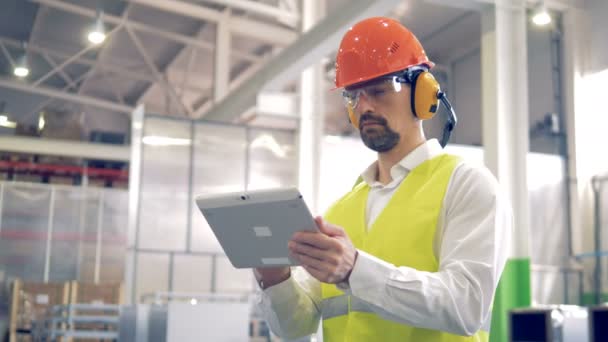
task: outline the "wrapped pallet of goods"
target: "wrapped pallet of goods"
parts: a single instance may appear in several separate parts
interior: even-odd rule
[[[10,342],[30,341],[30,333],[33,326],[33,322],[47,316],[49,309],[56,305],[63,305],[68,304],[69,300],[70,288],[69,283],[46,283],[28,282],[17,279],[12,282],[11,291],[9,326],[9,330]]]
[[[75,310],[74,314],[78,316],[84,314],[98,316],[105,316],[114,314],[101,308],[107,305],[119,305],[123,303],[123,283],[98,283],[100,284],[72,281],[71,285],[70,304],[86,304],[91,306],[84,312],[79,312],[79,310]],[[116,326],[112,324],[106,324],[97,322],[89,323],[79,323],[74,326],[74,330],[101,331],[112,331],[116,330]],[[94,306],[99,306],[101,310],[95,310]]]

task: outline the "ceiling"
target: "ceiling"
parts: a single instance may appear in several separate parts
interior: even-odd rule
[[[227,68],[229,89],[241,83],[283,49],[292,44],[299,35],[297,22],[290,19],[299,15],[299,0],[249,0],[240,2],[254,4],[260,9],[234,7],[235,2],[227,0],[27,0],[3,0],[0,14],[0,100],[11,120],[26,124],[36,125],[40,111],[73,112],[87,117],[86,121],[107,130],[128,131],[128,111],[139,103],[144,103],[150,112],[183,117],[200,118],[214,105],[214,91],[218,68]],[[480,17],[476,11],[464,8],[448,7],[431,0],[405,0],[388,15],[398,18],[418,36],[432,59],[440,64],[447,63],[456,52],[479,45]],[[326,108],[326,128],[333,133],[348,130],[338,94],[328,92]],[[109,37],[101,46],[94,46],[87,41],[86,34],[94,22],[97,9],[101,9]],[[23,42],[26,46],[30,75],[21,81],[12,75],[13,65],[24,52]],[[295,120],[259,117],[252,123],[282,127],[295,127]],[[230,45],[227,61],[215,63],[216,43]],[[327,16],[349,5],[347,0],[328,1]],[[322,61],[328,64],[327,90],[331,87],[331,69],[333,58],[333,52]],[[284,85],[287,91],[297,91],[297,82]],[[218,32],[220,23],[227,23],[226,30]],[[268,14],[274,10],[282,15]],[[299,75],[293,75],[294,82]]]

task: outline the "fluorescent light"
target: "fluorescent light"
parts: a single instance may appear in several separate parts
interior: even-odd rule
[[[0,126],[3,127],[12,128],[16,128],[16,122],[10,121],[9,121],[7,116],[3,115],[0,115]]]
[[[90,42],[96,45],[99,44],[100,44],[105,41],[106,37],[105,33],[104,33],[100,31],[93,31],[89,33],[87,37]]]
[[[532,18],[533,23],[538,26],[544,26],[548,24],[552,21],[551,17],[545,7],[541,7],[538,11],[535,12]]]
[[[41,131],[42,131],[45,125],[45,121],[44,116],[41,112],[41,115],[39,117],[38,126],[38,130]]]
[[[14,75],[21,78],[25,77],[29,75],[29,69],[25,66],[16,66],[14,69]]]
[[[142,138],[142,142],[147,145],[154,146],[187,146],[191,144],[191,140],[183,138],[175,138],[160,136],[145,136]]]

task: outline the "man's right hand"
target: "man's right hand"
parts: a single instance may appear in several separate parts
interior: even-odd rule
[[[256,274],[256,278],[260,281],[261,280],[263,285],[263,289],[267,288],[282,282],[286,280],[290,277],[291,273],[289,267],[272,267],[270,268],[256,268],[255,270]]]

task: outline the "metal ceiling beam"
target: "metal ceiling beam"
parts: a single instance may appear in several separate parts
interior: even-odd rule
[[[274,44],[287,45],[291,43],[297,38],[298,34],[294,31],[277,26],[260,22],[245,18],[231,17],[229,23],[231,32],[258,39],[262,41],[269,42]],[[221,12],[186,2],[177,0],[168,1],[164,0],[131,0],[129,1],[144,5],[168,12],[196,19],[217,23],[221,20],[222,16]]]
[[[135,45],[136,48],[144,60],[145,63],[153,74],[156,76],[157,82],[161,85],[171,98],[178,106],[183,115],[192,116],[192,110],[181,101],[175,90],[172,85],[170,85],[165,77],[158,69],[156,65],[145,49],[141,41],[133,31],[131,28],[127,27],[127,32],[132,41]]]
[[[77,93],[80,95],[84,93],[91,80],[98,69],[100,64],[105,60],[110,52],[108,41],[106,36],[106,44],[100,45],[100,50],[97,55],[95,63],[91,69],[92,71],[89,75],[82,83],[79,88]],[[126,20],[127,20],[131,6],[129,3],[124,10],[121,16],[122,20],[118,26],[118,27],[123,28]],[[116,90],[113,86],[112,89],[116,95],[117,94]],[[117,98],[121,98],[120,96],[116,96]],[[117,31],[115,34],[119,33]]]
[[[213,97],[215,102],[219,101],[227,94],[230,81],[230,55],[232,36],[230,32],[229,21],[231,15],[231,11],[228,7],[222,15],[222,20],[217,24],[216,31],[216,47],[214,59],[214,93]]]
[[[117,66],[113,64],[100,63],[97,67],[101,70],[127,78],[140,81],[156,82],[156,79],[150,74],[135,72],[125,68]],[[35,45],[28,45],[28,51],[40,54],[46,53],[50,56],[61,59],[67,59],[73,56],[72,55],[62,52]],[[0,49],[3,44],[17,48],[21,48],[21,44],[19,42],[9,38],[0,37]],[[82,57],[74,60],[73,63],[88,66],[94,66],[97,62],[92,59]],[[204,91],[206,89],[190,85],[186,89],[199,92]],[[261,60],[264,57],[260,57]]]
[[[35,38],[36,35],[40,27],[40,23],[44,17],[45,17],[48,12],[48,7],[44,6],[39,6],[35,16],[34,22],[33,22],[28,41],[28,45],[34,42]]]
[[[549,9],[560,11],[564,11],[568,9],[582,6],[584,0],[544,0],[543,2],[545,6]],[[503,0],[474,0],[480,3],[487,4],[497,4],[505,8],[516,9],[516,8],[511,2],[507,2]],[[541,2],[537,0],[525,0],[527,8],[533,8],[537,6]],[[464,0],[457,0],[462,1]]]
[[[187,47],[185,47],[180,50],[172,60],[166,65],[165,72],[167,73],[167,77],[169,80],[169,75],[172,67],[174,67],[175,63],[185,57],[185,54],[190,50],[190,54],[187,65],[181,85],[182,86],[177,88],[181,91],[179,91],[179,97],[181,101],[184,101],[184,95],[186,91],[188,84],[188,79],[190,76],[190,72],[193,66],[198,50]],[[135,102],[138,103],[143,99],[146,99],[153,90],[155,83],[152,83],[142,92]],[[205,31],[209,26],[205,24],[199,29],[196,38],[202,40],[204,35]],[[190,103],[190,108],[192,108],[192,103]]]
[[[162,37],[168,40],[210,51],[214,49],[213,43],[198,40],[192,37],[167,31],[131,20],[129,20],[125,25],[139,31],[149,33],[158,37]],[[96,11],[82,6],[75,5],[58,0],[29,0],[46,6],[67,12],[94,19],[96,16]],[[242,51],[234,50],[234,56],[245,60],[256,61],[260,59],[259,57]],[[104,23],[108,23],[118,25],[122,20],[122,18],[104,13],[103,19]]]
[[[60,99],[71,102],[78,103],[104,109],[111,111],[129,114],[134,110],[134,107],[127,106],[104,100],[87,96],[77,95],[60,91],[58,90],[46,87],[36,87],[20,82],[14,81],[0,76],[0,88],[5,88],[32,94],[35,94]]]
[[[376,15],[384,15],[398,4],[400,0],[353,0],[345,3],[343,7],[336,10],[303,35],[299,39],[279,53],[275,58],[267,63],[247,81],[227,94],[224,99],[211,108],[204,117],[209,120],[231,121],[239,117],[249,108],[255,105],[257,94],[264,89],[270,86],[277,88],[287,82],[296,78],[302,70],[318,61],[337,49],[342,36],[350,26],[363,18]]]
[[[211,108],[214,103],[212,95],[214,90],[211,86],[209,88],[201,92],[201,96],[194,101],[193,102],[192,106],[196,108],[194,115],[194,118],[199,118]],[[239,73],[230,83],[228,87],[228,92],[232,91],[247,81],[264,66],[265,63],[261,62],[260,63],[252,64],[242,72]]]
[[[82,56],[90,51],[94,50],[99,47],[95,45],[90,45],[64,61],[58,66],[49,71],[46,75],[43,76],[33,83],[33,86],[38,86],[46,80],[51,77],[57,72],[61,70]],[[115,27],[109,32],[108,31],[107,37],[109,38],[116,32],[120,29],[120,25]]]
[[[300,20],[298,13],[286,10],[270,5],[261,2],[246,0],[204,0],[204,2],[208,2],[223,5],[232,8],[240,9],[261,15],[278,19],[285,20],[296,23]]]
[[[147,75],[140,73],[134,72],[125,68],[109,64],[100,64],[99,68],[122,76],[136,80],[154,82],[155,80],[151,75]],[[27,48],[30,52],[34,52],[40,54],[47,54],[50,56],[64,60],[73,56],[70,54],[33,44],[29,44]],[[18,41],[4,37],[0,37],[0,43],[17,48],[21,48],[21,44]],[[74,63],[81,65],[94,66],[96,62],[95,60],[83,57],[81,57],[74,60]]]
[[[481,11],[485,5],[493,5],[502,0],[425,0],[425,2],[438,4],[450,7]],[[544,0],[544,3],[547,8],[559,11],[564,11],[570,8],[581,7],[582,0]],[[538,5],[540,1],[538,0],[527,0],[527,7],[532,8]],[[513,7],[508,3],[501,3],[500,6]]]
[[[7,49],[2,41],[0,41],[0,48],[2,51],[5,57],[13,69],[15,66],[15,62],[10,53]]]
[[[43,109],[58,98],[52,97],[41,101],[39,105],[33,110],[22,117],[26,120],[31,116],[39,113]],[[76,85],[80,82],[87,77],[92,70],[90,70],[80,75],[77,79],[72,80],[60,90],[61,92],[65,92],[72,87],[76,89]]]
[[[71,78],[64,70],[60,69],[59,68],[58,72],[61,78],[65,81],[68,86],[70,86],[75,83]],[[52,69],[56,69],[60,66],[47,54],[45,52],[42,56]]]

